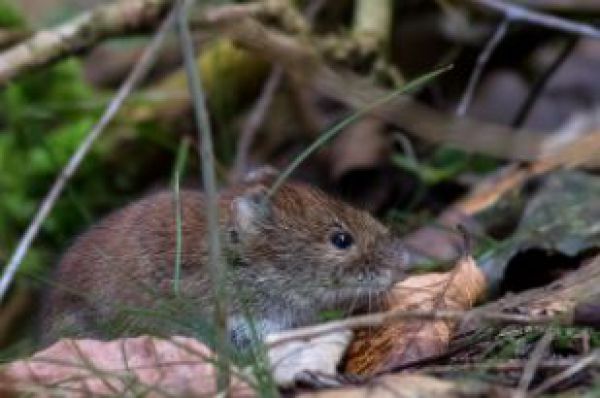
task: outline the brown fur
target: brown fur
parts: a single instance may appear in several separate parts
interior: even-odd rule
[[[285,183],[270,201],[263,203],[265,187],[257,183],[243,185],[223,192],[220,196],[220,224],[225,256],[228,267],[228,287],[231,298],[230,315],[231,337],[238,344],[246,344],[251,335],[246,314],[251,316],[260,336],[270,332],[316,322],[321,312],[327,310],[352,311],[355,307],[370,305],[398,279],[403,268],[405,252],[384,226],[367,214],[330,197],[318,190],[302,184]],[[81,236],[65,254],[57,270],[56,283],[47,300],[43,318],[46,343],[62,335],[103,337],[135,333],[136,327],[150,328],[157,333],[194,334],[190,325],[177,324],[158,316],[122,316],[124,307],[153,310],[166,303],[167,318],[183,316],[188,324],[196,319],[207,321],[211,308],[211,291],[206,268],[207,254],[203,194],[197,191],[185,190],[181,194],[183,250],[182,255],[181,300],[173,296],[176,231],[173,193],[167,191],[148,196],[113,214]],[[351,233],[355,244],[344,251],[334,247],[330,240],[331,234],[340,228]],[[128,320],[121,328],[115,327],[115,321],[122,318]],[[101,325],[108,323],[113,330],[108,334]]]

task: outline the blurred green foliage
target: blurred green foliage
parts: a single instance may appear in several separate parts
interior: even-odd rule
[[[422,162],[418,162],[415,158],[399,154],[393,155],[392,160],[396,166],[410,172],[414,173],[424,185],[431,186],[446,181],[450,181],[460,174],[467,171],[484,174],[493,170],[497,167],[498,163],[496,160],[482,155],[470,154],[458,149],[445,146],[441,146],[434,151],[430,158]]]
[[[92,93],[82,80],[79,65],[74,61],[68,61],[38,73],[24,77],[6,87],[0,94],[0,256],[4,259],[16,243],[21,232],[25,229],[41,200],[62,168],[95,121],[95,112],[77,110],[72,105],[90,98]],[[44,225],[42,233],[42,245],[33,247],[26,262],[26,268],[40,265],[45,260],[48,246],[59,245],[65,237],[84,221],[88,221],[86,210],[77,198],[78,194],[72,190],[60,201]],[[85,162],[79,174],[91,176],[99,160],[96,149]],[[80,179],[90,186],[78,187],[78,191],[88,193],[101,191],[97,185],[102,183],[97,179]]]
[[[15,6],[10,0],[0,0],[0,27],[7,28],[11,28],[22,27],[24,23],[24,20]]]
[[[52,66],[22,76],[0,90],[0,263],[5,263],[44,197],[67,162],[97,120],[106,100],[84,81],[81,64],[73,58]],[[76,233],[97,218],[98,214],[124,202],[135,192],[140,192],[140,177],[148,167],[146,160],[167,149],[167,154],[173,152],[152,138],[156,132],[155,126],[120,124],[117,128],[113,128],[98,142],[87,156],[43,226],[39,238],[30,250],[21,270],[29,274],[48,269],[55,263],[57,251],[64,248]],[[0,0],[0,27],[20,27],[24,24],[17,12],[4,0]],[[123,167],[123,153],[131,154],[131,149],[126,144],[134,139],[136,143],[134,156],[138,162],[129,162]],[[168,174],[170,167],[168,163],[163,174]]]

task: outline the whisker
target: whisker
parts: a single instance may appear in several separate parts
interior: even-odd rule
[[[351,302],[348,310],[348,314],[352,314],[353,313],[360,298],[360,289],[357,288],[355,291],[354,295],[353,293],[353,298]]]

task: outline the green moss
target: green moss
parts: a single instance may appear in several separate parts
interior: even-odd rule
[[[0,27],[7,28],[16,28],[24,26],[24,20],[20,13],[13,3],[9,0],[0,0]]]

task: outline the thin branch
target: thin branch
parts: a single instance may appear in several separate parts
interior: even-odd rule
[[[572,34],[596,38],[600,38],[600,29],[590,25],[573,21],[537,11],[530,10],[524,7],[501,0],[471,0],[471,2],[480,6],[494,10],[503,13],[508,18],[512,20],[519,20],[551,29],[557,30]]]
[[[248,50],[253,51],[270,61],[281,65],[290,76],[305,87],[354,109],[360,109],[385,96],[389,91],[380,88],[350,72],[341,73],[327,66],[313,47],[297,38],[266,27],[253,17],[261,10],[247,10],[246,18],[222,18],[219,9],[204,10],[200,18],[193,17],[192,23],[199,27],[216,29]],[[429,142],[455,145],[467,151],[480,152],[491,156],[517,160],[536,160],[540,153],[543,135],[529,130],[515,130],[505,126],[483,122],[438,111],[417,102],[406,96],[401,96],[386,105],[371,111],[370,113]],[[472,131],[478,132],[475,136]]]
[[[466,88],[460,103],[455,113],[459,116],[464,116],[472,100],[476,87],[487,64],[491,56],[505,35],[511,20],[510,18],[505,17],[499,25],[487,43],[483,50],[477,58],[476,65],[473,71]]]
[[[84,13],[55,28],[38,32],[28,39],[1,53],[0,58],[0,85],[28,70],[48,64],[54,61],[89,48],[100,41],[107,38],[119,36],[134,31],[140,31],[153,27],[169,8],[173,0],[123,0],[118,2],[100,6],[90,11]]]
[[[91,130],[66,165],[45,198],[6,266],[0,281],[0,302],[3,300],[12,281],[29,248],[36,237],[44,221],[59,198],[66,184],[74,174],[96,140],[102,133],[115,116],[130,93],[146,75],[154,63],[167,33],[171,29],[175,19],[172,11],[159,28],[153,39],[145,50],[140,59],[105,110],[98,122]],[[0,55],[0,69],[1,67],[2,59]]]
[[[311,338],[321,335],[349,329],[354,329],[380,326],[386,324],[402,320],[449,320],[454,321],[458,320],[473,319],[502,324],[542,325],[555,324],[569,324],[569,320],[549,316],[537,317],[499,312],[485,312],[476,310],[466,311],[447,310],[427,311],[395,309],[394,310],[353,317],[312,326],[289,330],[269,335],[266,340],[266,345],[272,347],[290,341]]]
[[[199,70],[196,64],[195,52],[188,21],[188,8],[191,3],[191,0],[184,0],[179,3],[178,18],[178,29],[190,94],[192,95],[194,110],[198,131],[198,139],[200,143],[200,154],[202,166],[202,175],[206,205],[204,211],[207,221],[208,263],[214,299],[214,322],[216,330],[216,346],[219,357],[217,384],[219,391],[227,391],[230,383],[228,357],[227,359],[228,344],[226,273],[222,259],[220,235],[218,197],[215,171],[212,138],[212,132]]]
[[[585,357],[562,372],[546,380],[540,385],[529,393],[529,397],[535,397],[542,394],[559,383],[570,378],[576,374],[591,366],[591,365],[600,361],[600,350],[596,350],[589,355]]]
[[[255,103],[247,119],[241,132],[236,151],[236,158],[234,162],[233,181],[238,180],[247,171],[248,163],[248,156],[251,146],[256,134],[262,123],[275,94],[281,83],[284,75],[284,69],[279,65],[275,65],[271,70],[268,78],[262,89],[258,99]],[[312,0],[306,7],[304,11],[306,24],[311,25],[319,11],[324,6],[325,0]]]
[[[509,361],[499,363],[495,362],[472,363],[468,363],[445,365],[434,365],[421,367],[420,370],[429,373],[442,373],[470,371],[478,370],[479,371],[485,370],[501,372],[521,371],[528,365],[529,361],[521,360],[507,360]],[[572,359],[556,359],[543,361],[538,364],[538,369],[547,370],[556,370],[560,371],[565,369],[574,365],[575,361]],[[600,362],[593,362],[588,366],[596,368],[600,367]],[[580,358],[575,362],[579,362]]]
[[[513,127],[518,128],[522,126],[534,105],[537,99],[544,89],[549,80],[560,67],[568,58],[577,44],[577,39],[574,37],[570,37],[565,45],[556,58],[541,76],[534,82],[528,95],[511,124]]]
[[[525,398],[527,395],[527,391],[540,364],[543,357],[547,351],[554,338],[554,334],[552,330],[547,330],[536,346],[529,360],[523,370],[523,373],[516,392],[514,393],[513,398]]]
[[[266,82],[263,87],[260,95],[253,107],[240,134],[240,138],[237,145],[233,176],[234,180],[238,179],[247,171],[248,163],[248,155],[257,132],[262,124],[274,96],[280,84],[283,77],[283,68],[277,64],[272,69]]]
[[[0,28],[0,49],[4,49],[17,43],[31,36],[31,32],[25,29],[16,29]]]

